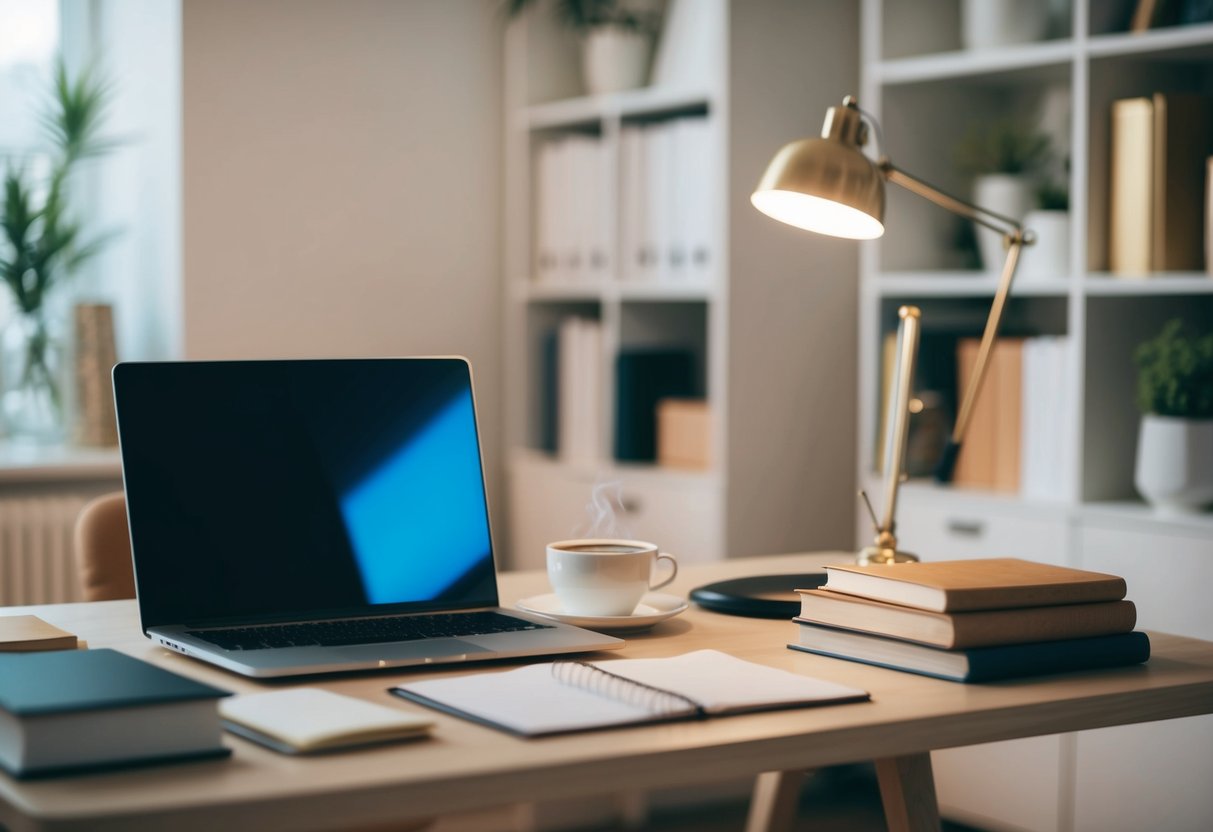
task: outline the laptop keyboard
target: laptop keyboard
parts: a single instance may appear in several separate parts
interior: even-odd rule
[[[228,650],[243,650],[305,646],[336,646],[420,640],[434,638],[469,636],[552,628],[545,625],[493,612],[424,615],[378,618],[369,618],[191,631],[194,636]]]

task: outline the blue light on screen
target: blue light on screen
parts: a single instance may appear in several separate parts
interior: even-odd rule
[[[341,508],[368,600],[376,604],[434,599],[491,553],[471,393],[466,389],[442,407],[429,420],[357,484],[341,496]]]

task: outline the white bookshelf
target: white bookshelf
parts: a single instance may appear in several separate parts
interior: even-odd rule
[[[982,51],[961,48],[958,0],[864,0],[861,22],[861,105],[883,122],[889,156],[901,167],[963,197],[971,185],[953,167],[951,151],[971,121],[1032,112],[1049,100],[1069,115],[1048,125],[1055,147],[1068,156],[1072,255],[1067,273],[1048,277],[1016,277],[1006,325],[1020,334],[1067,335],[1072,360],[1066,384],[1073,403],[1065,429],[1071,471],[1061,500],[1047,501],[911,481],[899,506],[899,542],[925,559],[1014,555],[1125,575],[1141,626],[1213,639],[1213,616],[1204,601],[1204,587],[1213,576],[1213,515],[1176,519],[1159,518],[1136,495],[1132,481],[1138,419],[1132,350],[1174,316],[1213,329],[1213,279],[1204,273],[1161,273],[1126,279],[1106,273],[1109,119],[1111,101],[1158,91],[1201,91],[1213,95],[1213,24],[1176,27],[1134,34],[1115,31],[1132,14],[1132,2],[1073,0],[1063,3],[1050,40]],[[1195,718],[1173,732],[1117,729],[949,751],[936,756],[936,777],[945,814],[987,829],[1132,830],[1162,823],[1170,828],[1204,828],[1213,816],[1213,797],[1206,788],[1182,788],[1175,785],[1213,782],[1213,719]],[[871,490],[879,487],[874,457],[882,340],[895,324],[889,310],[906,301],[922,306],[925,332],[935,319],[967,311],[982,322],[998,278],[994,274],[960,270],[946,249],[954,222],[947,213],[916,197],[890,189],[885,238],[864,246],[861,256],[858,480]],[[1146,798],[1139,810],[1105,798],[1130,780]],[[1083,770],[1086,759],[1123,759],[1100,778]],[[858,534],[869,538],[868,519],[856,512]],[[1053,773],[1045,778],[1017,776],[1026,769]]]
[[[769,158],[782,143],[817,129],[825,104],[858,81],[848,41],[857,32],[858,10],[843,3],[825,12],[809,4],[721,3],[727,20],[716,48],[722,59],[711,73],[685,88],[650,87],[604,96],[581,96],[574,40],[555,26],[547,3],[510,25],[505,46],[506,113],[505,262],[507,408],[508,558],[513,567],[542,566],[544,543],[574,534],[595,481],[622,482],[625,527],[634,535],[654,540],[688,562],[749,554],[850,545],[854,368],[849,352],[855,336],[855,250],[836,247],[822,254],[804,235],[789,235],[749,207],[748,197]],[[712,220],[715,264],[706,280],[676,282],[630,280],[616,268],[594,283],[539,280],[536,265],[536,149],[545,141],[568,134],[593,134],[606,146],[612,262],[622,263],[620,144],[625,128],[687,117],[704,119],[712,136],[712,163],[698,173],[720,197]],[[709,469],[696,472],[613,460],[614,361],[622,349],[672,345],[692,352],[713,423]],[[597,458],[572,462],[540,450],[541,337],[568,314],[599,320],[604,341],[602,406],[603,440]],[[804,100],[802,78],[817,74],[823,86],[801,110],[786,104]],[[841,357],[813,351],[823,334],[833,340]],[[844,275],[824,293],[816,283],[836,273]],[[840,436],[843,440],[819,449],[818,436]],[[737,90],[762,90],[764,95],[733,99]],[[835,391],[840,403],[822,400],[819,390]]]

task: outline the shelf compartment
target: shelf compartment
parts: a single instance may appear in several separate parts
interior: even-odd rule
[[[1156,93],[1195,93],[1213,97],[1213,39],[1198,48],[1162,54],[1145,52],[1117,57],[1092,58],[1089,71],[1089,99],[1086,117],[1089,128],[1087,167],[1087,241],[1086,268],[1092,272],[1103,272],[1109,265],[1109,242],[1111,159],[1111,117],[1113,101],[1131,98],[1148,97]]]
[[[1084,382],[1083,471],[1082,498],[1086,501],[1121,501],[1138,499],[1133,483],[1140,414],[1136,402],[1137,372],[1133,356],[1138,345],[1158,334],[1169,319],[1179,318],[1200,332],[1213,332],[1213,297],[1213,293],[1195,297],[1180,295],[1147,297],[1133,296],[1095,296],[1086,300],[1086,341],[1087,371]]]
[[[559,446],[558,385],[560,360],[560,326],[565,319],[575,317],[601,322],[603,318],[602,305],[595,300],[554,300],[550,302],[529,304],[523,312],[524,321],[526,381],[524,422],[527,433],[522,439],[526,447],[540,451],[556,451]]]
[[[1007,119],[1024,126],[1036,125],[1051,138],[1052,162],[1046,173],[1053,179],[1063,179],[1062,161],[1071,154],[1071,67],[1067,65],[1055,79],[1001,77],[987,83],[963,86],[948,82],[885,87],[882,119],[887,155],[902,169],[961,199],[973,199],[973,177],[958,169],[955,152],[972,130]],[[887,187],[886,232],[877,244],[882,272],[921,271],[934,272],[972,269],[976,255],[973,224],[903,188]],[[987,272],[1002,268],[1000,262]]]

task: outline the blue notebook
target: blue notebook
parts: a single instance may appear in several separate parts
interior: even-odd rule
[[[222,730],[216,703],[229,693],[110,649],[0,655],[0,767],[19,778],[68,774],[91,770],[231,754],[221,743]]]

